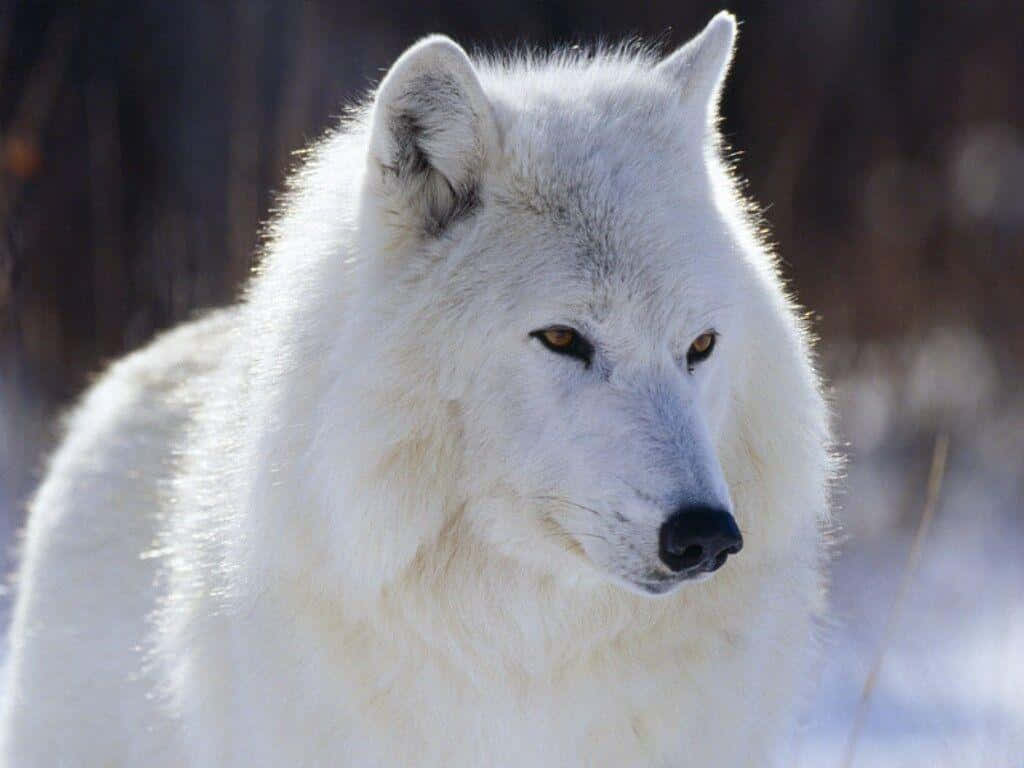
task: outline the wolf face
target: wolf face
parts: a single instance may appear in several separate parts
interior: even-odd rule
[[[645,594],[665,593],[685,581],[705,578],[743,547],[717,453],[730,408],[731,376],[746,323],[739,297],[747,274],[735,232],[719,205],[715,122],[718,95],[732,52],[736,26],[731,16],[720,13],[702,34],[660,63],[632,55],[546,61],[510,79],[500,63],[474,67],[461,49],[445,38],[427,38],[399,59],[380,87],[374,107],[360,231],[387,233],[369,246],[384,253],[374,266],[374,291],[387,286],[392,321],[416,327],[415,348],[406,350],[422,370],[436,371],[436,397],[456,415],[461,444],[458,496],[472,525],[509,558],[546,564],[580,556],[592,568],[571,570],[598,575]],[[577,71],[576,87],[564,92],[566,68]]]

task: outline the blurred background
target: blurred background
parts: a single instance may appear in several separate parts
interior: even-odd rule
[[[752,195],[764,206],[791,285],[813,315],[848,468],[837,492],[840,531],[823,662],[801,736],[800,766],[842,766],[855,743],[852,764],[863,766],[1024,766],[1024,194],[1024,4],[1018,0],[780,0],[771,3],[735,0],[727,5],[742,21],[739,51],[724,99],[724,129]],[[58,433],[56,418],[104,364],[201,308],[229,302],[253,263],[258,234],[299,148],[335,124],[345,105],[362,97],[404,47],[426,32],[446,32],[467,46],[491,50],[512,43],[545,47],[638,36],[670,49],[694,34],[722,5],[702,1],[469,3],[228,0],[52,2],[0,2],[0,538],[3,570],[10,570],[26,501]],[[937,439],[949,445],[930,526],[920,527]],[[915,532],[922,533],[919,561],[909,556]]]

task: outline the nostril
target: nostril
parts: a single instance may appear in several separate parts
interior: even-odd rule
[[[704,556],[704,551],[702,547],[697,545],[692,545],[685,548],[680,558],[681,563],[684,568],[691,567],[701,562]]]
[[[723,566],[729,555],[738,553],[742,548],[742,537],[731,514],[727,510],[706,506],[694,506],[681,508],[663,524],[659,532],[659,558],[672,572],[691,571],[714,571]]]

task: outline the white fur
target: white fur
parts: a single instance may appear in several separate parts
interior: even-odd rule
[[[827,418],[802,325],[717,156],[717,98],[732,50],[736,22],[720,13],[699,37],[657,66],[647,54],[620,52],[472,63],[451,40],[430,37],[402,56],[382,83],[372,105],[312,151],[278,220],[264,265],[240,305],[173,332],[112,367],[80,404],[32,506],[12,630],[10,682],[1,723],[5,766],[175,766],[755,766],[784,761],[820,607],[822,546],[829,468]],[[744,550],[703,583],[676,583],[657,560],[657,529],[677,506],[702,502],[731,506],[745,536]],[[556,324],[579,328],[597,347],[591,367],[547,350],[529,332]],[[690,371],[684,361],[692,339],[713,327],[720,335],[713,356]],[[662,579],[659,598],[644,592],[649,579]]]

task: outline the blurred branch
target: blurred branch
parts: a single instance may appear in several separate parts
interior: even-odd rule
[[[292,12],[297,18],[298,32],[292,45],[290,59],[281,90],[282,103],[278,113],[276,124],[273,170],[278,181],[291,170],[294,163],[293,153],[305,146],[307,125],[313,113],[314,96],[317,91],[317,79],[320,74],[318,63],[322,56],[323,26],[319,8],[311,3],[302,3],[292,7]]]
[[[851,768],[855,757],[856,747],[869,709],[870,701],[877,684],[887,650],[891,644],[900,613],[918,568],[923,550],[923,543],[931,525],[938,500],[945,471],[949,442],[948,434],[943,433],[936,438],[928,480],[924,508],[909,552],[900,586],[889,613],[883,636],[863,687],[846,747],[842,764],[842,768]]]
[[[7,54],[14,25],[15,6],[12,2],[2,11],[0,11],[0,78],[2,78],[7,60]]]
[[[230,139],[228,149],[227,228],[228,262],[227,267],[228,285],[237,286],[248,276],[252,264],[260,213],[260,172],[262,93],[261,67],[266,37],[267,9],[263,2],[240,2],[235,5],[235,27],[231,56],[232,88],[230,110]]]
[[[2,313],[11,300],[14,293],[15,281],[15,251],[8,231],[5,227],[0,233],[0,340],[7,327],[7,313]]]
[[[76,21],[72,14],[66,12],[52,22],[47,41],[38,63],[27,79],[23,93],[10,124],[3,133],[1,162],[3,172],[0,176],[0,228],[4,225],[17,202],[23,183],[36,173],[42,161],[41,135],[55,104],[65,69]]]
[[[86,91],[86,113],[88,136],[89,184],[93,253],[93,291],[95,315],[95,338],[100,345],[110,344],[113,348],[103,349],[104,353],[120,353],[123,340],[125,282],[128,271],[125,266],[122,244],[122,223],[121,219],[122,197],[120,140],[116,110],[116,93],[111,82],[104,80],[89,82]]]

